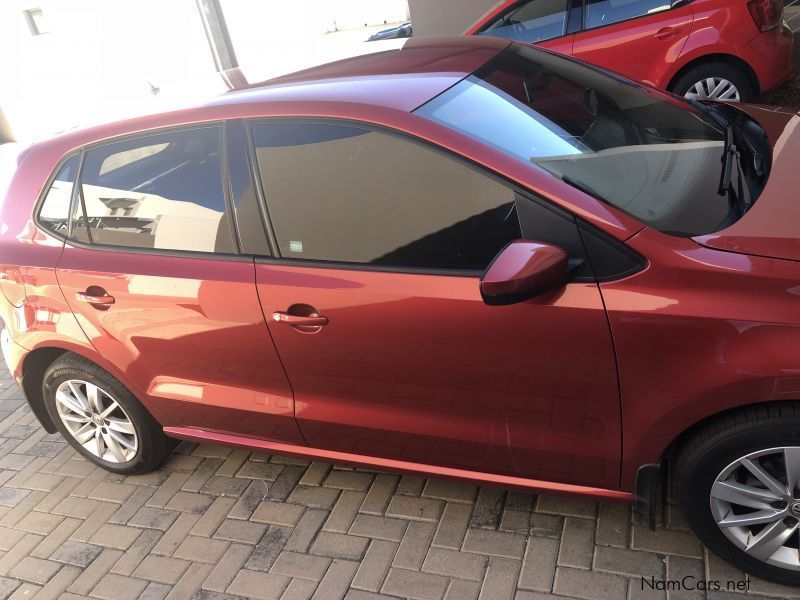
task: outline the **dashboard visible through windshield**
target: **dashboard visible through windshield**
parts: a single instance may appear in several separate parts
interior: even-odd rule
[[[756,174],[743,157],[753,144],[738,144],[735,186],[723,189],[719,179],[723,158],[731,146],[725,142],[729,119],[720,111],[650,90],[566,58],[514,43],[486,65],[414,112],[465,134],[529,164],[533,164],[578,189],[620,209],[655,229],[678,236],[704,235],[726,227],[739,218],[759,194],[767,175],[763,169]],[[744,208],[736,201],[743,196],[749,200]]]

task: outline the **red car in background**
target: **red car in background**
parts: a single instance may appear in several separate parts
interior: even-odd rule
[[[782,84],[793,72],[793,35],[783,21],[783,0],[504,0],[480,19],[465,34],[496,36],[539,45],[602,67],[636,80],[689,98],[748,101]]]

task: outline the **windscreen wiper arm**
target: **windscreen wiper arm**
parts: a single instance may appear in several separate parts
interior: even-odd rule
[[[718,190],[718,194],[722,196],[728,195],[734,191],[732,185],[732,180],[734,163],[737,159],[737,149],[735,144],[733,127],[729,124],[726,128],[723,154],[721,158],[722,166],[723,164]]]

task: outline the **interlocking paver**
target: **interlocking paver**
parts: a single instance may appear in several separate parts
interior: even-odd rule
[[[239,600],[247,598],[384,600],[402,598],[465,600],[572,598],[591,600],[744,600],[744,593],[704,594],[691,591],[654,592],[642,587],[642,577],[743,579],[745,575],[706,553],[671,503],[656,534],[644,528],[629,506],[575,498],[559,498],[449,480],[400,475],[182,441],[160,471],[133,477],[114,475],[92,466],[56,436],[45,435],[4,372],[0,377],[0,462],[0,515],[0,597],[70,600],[135,597],[144,600]],[[751,579],[751,591],[761,597],[800,598],[800,591]]]

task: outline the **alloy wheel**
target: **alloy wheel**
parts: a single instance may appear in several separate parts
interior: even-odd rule
[[[126,463],[134,458],[138,448],[138,439],[136,430],[130,418],[118,402],[107,392],[96,385],[82,380],[70,379],[58,385],[55,396],[57,412],[62,422],[71,436],[89,452],[102,460],[112,463]]]
[[[708,77],[697,82],[688,89],[684,95],[687,98],[702,100],[708,99],[715,100],[731,100],[740,101],[740,94],[738,88],[730,81],[726,79],[718,77]]]
[[[765,563],[791,570],[800,571],[800,458],[800,447],[779,447],[750,453],[733,462],[724,469],[715,480],[710,493],[711,512],[722,533],[736,546],[752,557]]]

